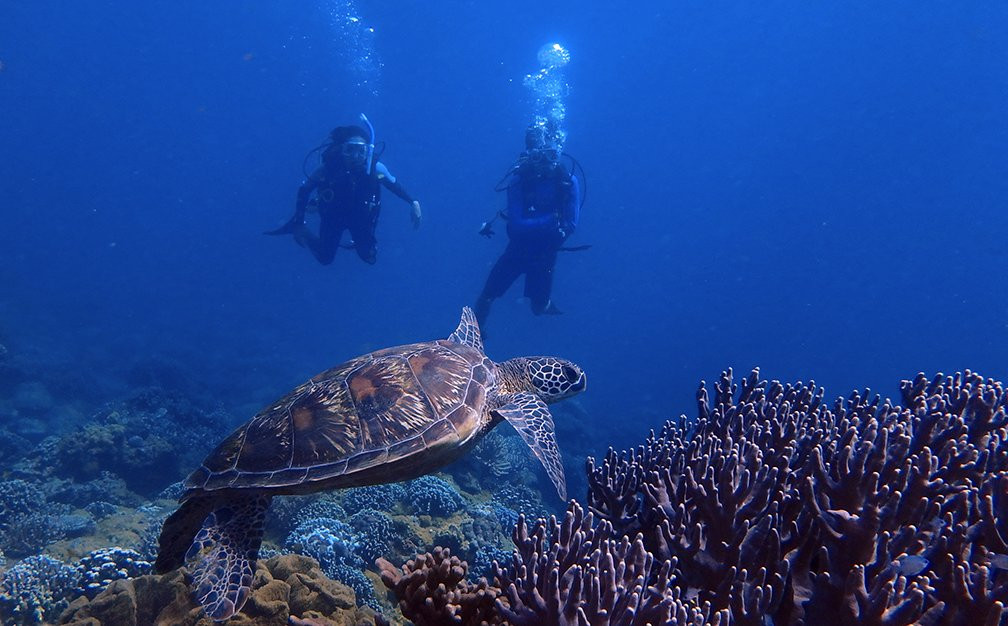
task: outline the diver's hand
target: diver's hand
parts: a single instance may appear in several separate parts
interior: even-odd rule
[[[483,222],[479,231],[477,232],[481,235],[489,239],[496,233],[492,228],[492,223],[484,221],[486,222]]]
[[[422,214],[420,205],[419,201],[413,201],[412,206],[411,215],[411,219],[413,223],[414,229],[419,228],[420,224],[422,220]]]

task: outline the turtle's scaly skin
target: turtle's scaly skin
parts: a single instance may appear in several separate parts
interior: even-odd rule
[[[256,415],[222,442],[185,482],[190,494],[233,489],[262,489],[273,494],[308,493],[327,489],[404,480],[428,473],[461,456],[492,424],[491,412],[485,410],[488,395],[498,387],[497,366],[477,348],[445,340],[389,348],[361,356],[317,375]]]

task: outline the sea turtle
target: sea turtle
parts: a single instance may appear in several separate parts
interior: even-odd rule
[[[214,621],[225,620],[241,609],[248,596],[263,533],[266,512],[274,495],[311,493],[331,489],[401,481],[432,472],[460,457],[501,421],[509,421],[545,467],[561,498],[566,499],[565,479],[548,404],[584,391],[587,377],[578,365],[556,357],[520,357],[496,364],[485,355],[474,312],[465,307],[458,328],[446,339],[389,348],[360,356],[317,375],[267,407],[225,439],[186,480],[180,507],[163,524],[155,570],[162,573],[188,563],[196,598]]]

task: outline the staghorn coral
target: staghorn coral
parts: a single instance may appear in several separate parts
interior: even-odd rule
[[[420,555],[409,561],[400,569],[384,559],[378,559],[377,563],[383,583],[397,596],[403,614],[417,626],[440,626],[444,624],[486,625],[490,626],[504,623],[494,606],[501,593],[500,589],[491,587],[484,579],[475,585],[466,581],[467,567],[464,561],[452,556],[449,550],[436,547],[433,552]]]
[[[421,623],[456,623],[463,608],[473,615],[492,595],[495,608],[486,622],[518,624],[630,623],[791,625],[806,624],[950,625],[1005,624],[1008,599],[1008,399],[1001,384],[972,373],[917,377],[900,385],[902,406],[859,392],[827,405],[815,384],[785,384],[760,380],[757,370],[737,383],[729,369],[715,385],[712,399],[703,383],[698,392],[698,420],[670,422],[638,448],[620,453],[611,450],[601,464],[587,461],[589,515],[572,503],[563,522],[539,520],[532,528],[521,518],[515,530],[516,549],[509,568],[498,567],[494,586],[463,583],[466,565],[436,550],[397,570],[382,562],[383,581],[398,596],[404,615]]]
[[[572,502],[562,522],[540,520],[530,526],[522,516],[514,532],[515,549],[509,570],[497,564],[494,584],[482,579],[475,583],[467,581],[468,565],[441,547],[410,561],[400,570],[381,558],[378,562],[383,582],[397,596],[403,615],[419,626],[430,624],[512,624],[516,625],[587,624],[634,626],[670,623],[673,613],[696,624],[718,624],[727,616],[689,607],[673,594],[666,592],[671,563],[658,564],[644,548],[641,540],[615,539],[611,526],[604,522],[596,526],[576,502]]]
[[[675,600],[665,592],[669,585],[669,573],[676,566],[674,561],[661,563],[645,550],[642,539],[617,538],[607,521],[594,526],[592,514],[586,515],[576,502],[572,502],[562,523],[552,517],[548,522],[540,519],[532,527],[521,516],[514,532],[515,549],[510,569],[497,567],[496,583],[503,591],[503,597],[496,600],[496,610],[511,625],[560,624],[608,624],[626,626],[641,626],[667,623],[671,618]]]
[[[694,425],[670,422],[644,446],[618,454],[611,450],[601,465],[588,461],[589,507],[623,534],[642,534],[645,547],[658,558],[677,560],[673,576],[689,595],[718,609],[729,609],[736,624],[759,624],[766,614],[776,623],[907,624],[923,621],[934,624],[998,623],[1008,590],[991,576],[991,564],[1004,550],[1004,489],[1007,484],[1005,396],[1001,384],[969,373],[902,382],[903,408],[859,392],[828,407],[814,384],[785,385],[760,380],[757,371],[736,384],[730,370],[722,374],[711,400],[703,384],[698,391],[699,416]]]

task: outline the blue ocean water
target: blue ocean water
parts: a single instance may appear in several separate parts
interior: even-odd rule
[[[566,146],[587,172],[588,195],[574,244],[592,244],[590,251],[560,255],[553,294],[564,316],[533,318],[517,287],[496,304],[487,334],[490,357],[557,353],[581,362],[590,375],[590,391],[577,401],[619,444],[692,407],[695,385],[728,365],[782,379],[814,379],[837,395],[866,386],[890,396],[901,377],[967,368],[1004,379],[1008,337],[1005,120],[1004,6],[994,3],[723,4],[646,2],[619,11],[602,3],[353,3],[324,2],[239,5],[207,3],[9,3],[0,10],[0,208],[0,332],[9,351],[32,353],[55,373],[43,383],[66,403],[96,404],[125,391],[132,375],[155,370],[245,416],[313,373],[370,349],[447,335],[463,305],[472,303],[505,241],[477,237],[478,225],[504,204],[492,186],[513,162],[534,107],[521,77],[537,70],[536,50],[554,40],[569,49]],[[423,203],[423,228],[411,230],[406,205],[389,195],[378,229],[379,262],[370,268],[342,250],[333,266],[321,267],[290,241],[260,235],[289,217],[306,152],[363,110],[375,122],[389,167]],[[348,6],[373,33],[345,32]]]
[[[0,5],[0,429],[18,435],[0,447],[35,464],[0,462],[0,489],[6,494],[44,476],[48,501],[86,509],[96,519],[129,508],[157,517],[145,503],[196,464],[178,457],[179,445],[200,459],[233,427],[321,370],[373,349],[448,336],[463,306],[473,304],[507,237],[481,238],[477,231],[506,201],[494,188],[522,150],[525,127],[538,115],[562,103],[566,150],[583,166],[588,189],[579,227],[569,243],[589,250],[560,253],[552,294],[563,315],[535,317],[517,284],[495,304],[483,337],[491,359],[556,354],[578,362],[588,374],[588,390],[555,411],[573,498],[584,494],[584,476],[573,475],[586,455],[637,444],[667,418],[695,414],[696,385],[728,368],[788,381],[814,379],[830,399],[863,388],[896,398],[900,379],[968,368],[999,380],[1008,379],[1008,155],[1006,35],[1008,6],[998,3],[730,3],[642,1],[626,7],[605,3],[316,0],[309,2],[7,3]],[[369,267],[345,249],[326,267],[287,237],[262,236],[291,217],[307,154],[335,126],[354,123],[363,111],[375,125],[383,161],[423,205],[424,224],[414,231],[406,204],[387,192],[378,228],[378,263]],[[351,502],[374,504],[374,493],[324,503],[309,522],[313,539],[351,532]],[[123,458],[73,449],[74,438],[95,419],[126,427]],[[542,107],[527,78],[543,71],[539,52],[555,43],[571,55]],[[519,489],[493,496],[505,505],[479,513],[509,530],[518,510],[539,506]],[[444,479],[431,480],[423,513],[455,514],[463,506]],[[62,530],[42,542],[90,531],[65,530],[82,516],[59,508]],[[525,450],[497,440],[482,453],[513,459]],[[134,493],[115,492],[104,470],[118,472]],[[501,545],[471,548],[486,567]],[[179,434],[169,453],[147,435]],[[294,522],[268,533],[275,543],[299,528]],[[158,460],[146,475],[128,475],[144,458]],[[367,545],[366,560],[388,553],[377,540]],[[357,527],[392,528],[380,515]],[[141,420],[115,407],[128,399]],[[344,543],[364,552],[363,534]]]

